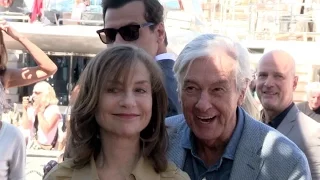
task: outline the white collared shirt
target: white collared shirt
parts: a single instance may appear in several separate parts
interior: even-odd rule
[[[158,61],[167,59],[171,59],[175,61],[176,60],[176,56],[172,53],[164,53],[160,54],[156,56],[155,55],[155,60]]]

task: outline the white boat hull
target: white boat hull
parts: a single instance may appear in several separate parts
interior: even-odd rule
[[[38,46],[44,51],[55,52],[62,52],[82,54],[95,54],[101,50],[107,46],[101,42],[95,30],[101,29],[103,27],[93,26],[65,25],[63,26],[45,26],[41,24],[17,23],[10,23],[15,29],[23,34],[30,40]],[[18,50],[26,50],[20,43],[5,35],[5,42],[7,49]]]

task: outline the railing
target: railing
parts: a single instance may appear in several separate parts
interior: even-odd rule
[[[60,22],[74,22],[79,23],[94,24],[103,24],[103,21],[102,20],[98,21],[100,20],[82,20],[70,19],[60,18],[58,19],[56,24],[59,25],[62,23]]]
[[[190,3],[192,1],[184,1],[185,13],[194,17],[191,21],[189,17],[180,21],[189,21],[190,25],[185,27],[190,27],[203,26],[195,29],[200,31],[204,29],[213,32],[230,35],[234,34],[241,38],[252,39],[261,39],[265,40],[272,39],[284,39],[288,40],[292,39],[301,40],[315,40],[319,35],[320,31],[316,32],[314,28],[312,28],[312,24],[320,24],[320,3],[277,3],[269,4],[265,3],[237,4],[231,0],[226,0],[221,3],[212,3],[208,1],[209,3],[202,4],[202,12],[197,11]],[[179,20],[184,17],[182,14],[181,17],[167,17],[173,19]],[[301,15],[301,7],[304,6],[304,11]],[[195,21],[200,21],[201,23],[196,24]]]
[[[29,16],[22,13],[10,12],[0,12],[0,17],[10,21],[11,20],[21,20],[23,22],[29,22],[30,20]]]

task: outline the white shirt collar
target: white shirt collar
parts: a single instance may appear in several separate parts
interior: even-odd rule
[[[163,53],[161,54],[160,54],[156,56],[155,57],[156,62],[157,61],[167,59],[171,59],[175,61],[176,57],[173,53]]]

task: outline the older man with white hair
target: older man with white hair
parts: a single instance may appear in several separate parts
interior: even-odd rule
[[[320,82],[312,82],[308,84],[307,89],[307,101],[302,102],[298,104],[297,105],[298,109],[305,114],[318,122],[320,122]]]
[[[178,81],[178,89],[183,111],[183,115],[171,117],[166,120],[170,141],[168,152],[169,159],[173,161],[193,179],[197,180],[202,179],[243,179],[247,180],[260,179],[311,179],[308,162],[304,154],[294,143],[272,128],[252,118],[240,107],[244,100],[246,94],[251,92],[247,90],[251,77],[248,51],[238,43],[226,37],[212,34],[205,34],[198,37],[186,45],[177,59],[174,68],[175,75]]]

